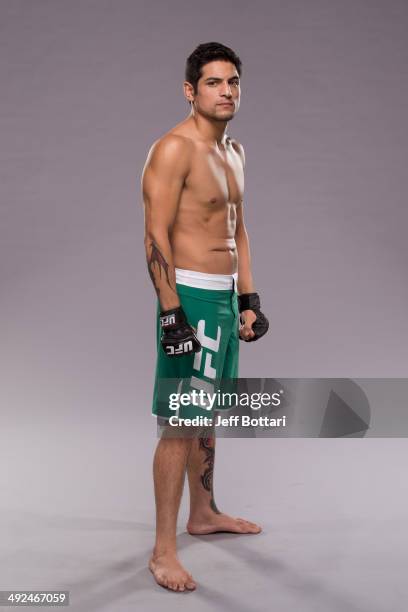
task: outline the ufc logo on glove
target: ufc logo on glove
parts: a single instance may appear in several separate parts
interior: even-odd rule
[[[165,348],[166,354],[170,355],[170,356],[183,354],[184,353],[192,353],[193,351],[193,344],[192,340],[191,340],[184,342],[180,343],[177,347],[172,345],[167,345]]]
[[[162,329],[161,344],[165,353],[170,357],[198,352],[201,348],[201,344],[197,338],[194,328],[188,324],[186,316],[182,306],[160,313],[160,324]]]

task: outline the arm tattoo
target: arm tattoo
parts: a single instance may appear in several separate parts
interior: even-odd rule
[[[204,461],[208,466],[204,472],[201,476],[201,482],[204,488],[211,493],[210,506],[215,513],[220,514],[220,512],[217,507],[215,503],[213,491],[213,473],[214,461],[215,449],[211,438],[203,438],[199,437],[199,446],[200,450],[204,450],[206,457]]]
[[[158,269],[158,279],[162,279],[162,270],[164,273],[165,279],[169,288],[175,293],[177,294],[176,288],[172,287],[171,282],[169,276],[169,265],[166,261],[163,255],[155,242],[151,241],[150,245],[151,249],[150,257],[148,259],[148,268],[149,274],[156,291],[158,298],[160,294],[160,290],[158,281],[155,276]]]

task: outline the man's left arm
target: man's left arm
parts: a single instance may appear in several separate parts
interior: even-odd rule
[[[236,211],[236,221],[235,240],[238,257],[238,279],[237,288],[239,294],[255,292],[254,283],[251,268],[251,260],[249,240],[243,216],[243,202],[241,201],[238,205]]]
[[[248,234],[245,225],[243,217],[243,201],[238,204],[236,211],[237,215],[236,220],[235,240],[238,258],[238,278],[237,285],[238,295],[245,294],[253,294],[255,291],[251,268],[251,259]],[[251,310],[241,311],[241,324],[239,332],[241,339],[247,341],[251,339],[255,336],[255,332],[252,330],[252,326],[256,319],[256,314]]]
[[[270,323],[260,310],[260,300],[258,295],[255,290],[251,267],[251,258],[248,234],[245,226],[243,210],[243,201],[241,200],[236,209],[235,241],[237,250],[238,260],[238,280],[237,284],[239,309],[241,322],[239,333],[242,340],[249,341],[257,340],[267,332]],[[244,167],[245,161],[243,147],[239,144],[239,151]]]

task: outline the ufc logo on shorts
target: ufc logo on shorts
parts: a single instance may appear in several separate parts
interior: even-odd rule
[[[205,320],[199,320],[197,327],[197,336],[202,346],[201,350],[195,354],[193,368],[200,374],[204,357],[204,369],[203,373],[205,377],[215,380],[216,376],[216,369],[213,367],[212,362],[213,356],[219,351],[221,336],[221,327],[217,325],[217,337],[215,339],[205,334]],[[192,376],[190,380],[190,387],[196,389],[209,393],[214,393],[214,384],[196,376]],[[210,410],[210,406],[204,405],[200,407],[206,410]]]
[[[175,324],[176,321],[175,314],[170,314],[172,315],[167,315],[160,317],[161,326],[163,327],[171,324]]]
[[[204,371],[203,373],[205,377],[216,379],[216,370],[212,365],[212,359],[214,354],[218,352],[220,344],[221,334],[221,327],[217,325],[217,339],[205,335],[205,320],[199,320],[197,327],[197,336],[203,348],[199,352],[195,354],[193,368],[198,371],[201,371],[202,361],[204,354],[205,356]]]
[[[205,352],[204,376],[214,379],[216,378],[216,369],[211,365],[213,354],[218,352],[220,344],[221,334],[221,327],[217,326],[217,339],[205,335],[205,320],[200,320],[198,322],[196,335],[202,346],[201,350],[195,354],[193,366],[193,369],[200,371],[202,362],[203,354]],[[177,355],[192,351],[192,341],[189,340],[181,343],[176,347],[172,346],[166,346],[166,351],[168,355]],[[169,315],[161,318],[165,319],[173,317],[175,315]],[[208,349],[207,351],[203,351],[203,349]]]
[[[193,348],[192,342],[193,341],[189,340],[188,341],[180,343],[177,348],[173,346],[168,346],[166,347],[166,351],[168,355],[178,355],[187,352],[191,352]]]

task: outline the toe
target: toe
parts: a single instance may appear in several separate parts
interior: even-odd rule
[[[243,523],[240,528],[241,529],[241,533],[247,533],[250,531],[250,527],[247,524]]]
[[[254,525],[250,523],[250,522],[246,520],[241,518],[237,518],[237,522],[239,523],[241,527],[246,528],[247,528]]]
[[[186,588],[190,590],[194,590],[196,587],[196,583],[192,580],[189,579],[186,583]]]
[[[242,525],[242,530],[243,528],[246,532],[255,533],[259,533],[261,530],[260,526],[250,521],[241,518],[237,518],[237,522],[238,520]]]
[[[255,523],[251,521],[245,520],[247,519],[238,518],[237,520],[241,521],[252,527],[257,529],[261,529],[260,526]]]

